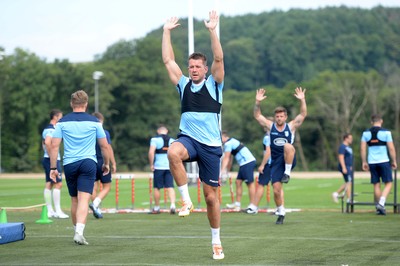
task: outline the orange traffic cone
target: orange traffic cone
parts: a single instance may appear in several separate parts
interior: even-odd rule
[[[36,223],[43,224],[48,224],[53,222],[53,221],[49,219],[47,213],[48,213],[47,208],[47,207],[45,204],[42,208],[41,218],[40,219],[36,221]]]

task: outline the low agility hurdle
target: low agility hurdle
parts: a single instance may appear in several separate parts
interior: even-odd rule
[[[368,206],[374,206],[377,204],[374,202],[360,202],[354,201],[354,197],[358,195],[358,194],[354,192],[354,177],[352,180],[351,194],[351,198],[350,202],[347,202],[346,207],[346,212],[349,213],[353,213],[354,211],[354,206],[359,205]],[[393,185],[392,189],[393,195],[393,202],[388,202],[384,204],[387,206],[393,206],[393,213],[397,213],[399,212],[398,207],[400,205],[397,201],[397,170],[393,170]],[[343,207],[342,210],[343,212]]]

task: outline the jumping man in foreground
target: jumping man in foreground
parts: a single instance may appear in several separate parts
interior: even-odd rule
[[[193,205],[189,194],[187,182],[187,174],[183,162],[188,161],[197,161],[199,168],[199,175],[203,185],[203,192],[207,207],[207,214],[211,228],[213,255],[213,259],[223,259],[224,255],[220,239],[220,205],[217,190],[219,185],[220,165],[220,159],[222,155],[220,122],[220,114],[222,102],[222,94],[224,75],[223,51],[217,35],[216,28],[220,18],[215,11],[210,11],[209,16],[209,21],[204,21],[205,26],[209,31],[213,56],[210,76],[206,77],[208,70],[206,55],[199,53],[194,53],[189,56],[188,63],[189,77],[184,76],[181,69],[176,63],[171,41],[171,31],[179,26],[178,18],[173,17],[166,22],[163,28],[162,47],[162,58],[171,81],[176,86],[181,102],[181,116],[178,139],[172,143],[168,151],[168,157],[171,171],[183,200],[183,205],[179,213],[180,217],[188,216],[193,209]]]

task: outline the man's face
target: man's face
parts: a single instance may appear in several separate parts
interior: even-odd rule
[[[204,65],[204,64],[203,60],[199,59],[190,59],[188,69],[190,78],[192,79],[193,83],[197,84],[203,81],[208,70],[208,67]]]
[[[224,134],[222,134],[222,143],[224,144],[228,139],[228,137]]]
[[[62,112],[61,114],[60,112],[56,117],[56,122],[58,122],[63,116]]]
[[[347,137],[347,141],[349,145],[351,145],[353,141],[353,137],[354,136],[350,135]]]
[[[275,113],[275,118],[274,116],[276,124],[280,126],[282,125],[286,122],[287,116],[285,113],[286,112],[277,112],[279,113]]]

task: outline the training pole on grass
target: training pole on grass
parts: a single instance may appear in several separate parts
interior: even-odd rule
[[[234,195],[233,186],[232,177],[229,177],[230,192],[231,198],[231,202],[234,203]]]
[[[221,190],[222,179],[220,175],[219,180],[218,193],[220,205],[222,205],[222,188]]]
[[[150,207],[148,208],[152,209],[152,203],[153,199],[152,194],[152,178],[153,180],[152,175],[149,179],[149,199]]]
[[[163,189],[164,193],[164,207],[166,210],[167,206],[167,200],[168,202],[167,195],[167,188],[164,187]]]
[[[201,206],[201,181],[199,177],[197,177],[197,196],[198,208],[202,207]]]
[[[134,174],[119,174],[121,175],[117,175],[115,182],[115,196],[116,208],[118,211],[119,207],[119,196],[120,192],[119,185],[120,180],[124,180],[123,179],[127,180],[131,180],[130,185],[131,183],[131,209],[134,209],[135,197],[135,178]]]

